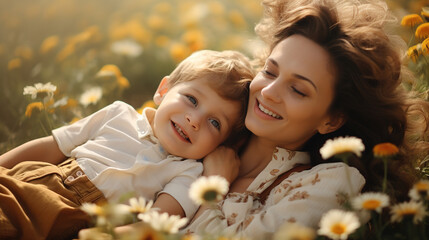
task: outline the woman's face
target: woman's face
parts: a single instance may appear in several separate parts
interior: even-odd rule
[[[292,150],[298,150],[310,138],[317,132],[326,133],[336,130],[340,121],[330,116],[328,109],[334,97],[335,71],[328,52],[316,43],[301,35],[292,35],[279,43],[273,50],[268,58],[262,71],[258,73],[250,85],[249,105],[245,122],[248,129],[257,136],[271,141],[277,146]]]

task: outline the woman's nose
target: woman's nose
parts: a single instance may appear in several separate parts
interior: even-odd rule
[[[271,83],[262,88],[261,93],[261,94],[264,98],[276,103],[277,103],[281,102],[280,91],[282,89],[278,88],[280,87],[275,85],[276,81],[272,81]]]
[[[186,120],[191,126],[194,130],[199,130],[200,124],[200,120],[201,116],[200,118],[197,114],[190,115],[192,114],[186,114],[185,116]]]

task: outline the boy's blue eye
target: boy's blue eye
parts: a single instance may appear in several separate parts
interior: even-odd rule
[[[213,119],[211,119],[209,120],[212,125],[217,129],[219,130],[220,128],[220,124],[217,120]]]
[[[186,95],[188,96],[186,96],[191,103],[196,106],[198,105],[198,103],[196,99],[197,98],[195,98],[192,96]]]

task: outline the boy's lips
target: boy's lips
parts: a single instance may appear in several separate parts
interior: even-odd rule
[[[270,118],[278,119],[279,120],[283,119],[283,117],[278,114],[268,107],[261,104],[256,98],[255,106],[255,110],[260,113],[265,115],[266,116]]]
[[[186,142],[192,143],[186,132],[181,126],[176,123],[172,121],[171,122],[172,126],[174,131],[180,139]]]

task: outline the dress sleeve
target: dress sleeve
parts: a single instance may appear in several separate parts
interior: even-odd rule
[[[364,178],[357,170],[342,163],[330,163],[319,165],[311,169],[291,175],[271,191],[265,205],[261,205],[258,200],[253,200],[249,195],[249,201],[229,201],[226,199],[220,209],[211,209],[204,212],[193,224],[192,228],[198,232],[212,232],[213,227],[218,231],[224,229],[225,234],[231,234],[258,239],[268,239],[285,221],[294,222],[310,227],[317,228],[322,215],[329,210],[335,208],[340,208],[343,202],[342,193],[349,195],[356,195],[362,188],[365,182]]]

